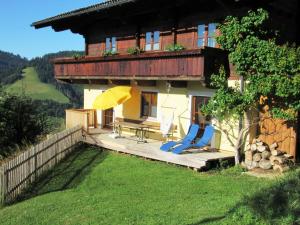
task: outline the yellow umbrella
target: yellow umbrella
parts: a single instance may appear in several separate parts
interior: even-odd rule
[[[93,108],[96,109],[104,110],[115,107],[116,106],[122,104],[131,98],[131,89],[133,88],[126,86],[119,86],[106,90],[105,92],[100,95],[96,97],[95,101],[93,103]]]

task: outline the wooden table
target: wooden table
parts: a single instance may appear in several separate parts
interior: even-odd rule
[[[134,129],[137,139],[137,143],[147,143],[146,139],[145,141],[146,134],[149,130],[150,127],[147,125],[134,123],[128,122],[118,122],[118,121],[113,123],[114,129],[118,134],[119,137],[121,137],[122,132],[123,128],[125,128]]]

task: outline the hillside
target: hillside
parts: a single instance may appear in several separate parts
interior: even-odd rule
[[[6,91],[10,93],[15,93],[20,94],[24,93],[32,98],[36,100],[52,100],[61,103],[69,103],[69,99],[59,91],[56,89],[54,85],[41,82],[36,71],[33,67],[29,67],[23,70],[25,76],[21,79],[10,85],[6,86]]]
[[[75,55],[79,55],[83,54],[83,52],[77,51],[63,51],[61,52],[54,53],[43,55],[45,56],[35,58],[30,61],[30,65],[34,67],[36,67],[35,68],[40,79],[43,82],[51,84],[55,86],[57,90],[61,91],[64,95],[68,97],[74,106],[75,107],[80,107],[82,106],[83,98],[83,90],[81,86],[79,85],[60,83],[57,82],[54,77],[54,70],[52,61],[54,58],[61,57],[71,57]]]
[[[0,84],[7,84],[12,83],[17,80],[21,78],[22,70],[26,65],[27,65],[28,61],[26,58],[22,58],[21,56],[6,52],[0,50]]]
[[[8,91],[15,93],[22,93],[22,87],[27,86],[26,93],[35,99],[43,100],[48,99],[61,103],[70,102],[73,106],[71,107],[81,107],[83,100],[83,90],[81,86],[72,84],[59,83],[55,80],[53,66],[52,59],[58,57],[71,57],[76,55],[84,54],[79,51],[65,51],[47,54],[41,57],[37,57],[29,61],[21,56],[6,52],[0,51],[0,85],[9,86]],[[34,68],[34,72],[33,76],[29,71],[29,75],[22,80],[22,73],[23,69],[29,67]],[[28,70],[33,72],[33,69]]]

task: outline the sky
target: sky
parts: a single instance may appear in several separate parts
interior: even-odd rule
[[[64,12],[95,4],[103,1],[101,0],[0,0],[0,50],[20,55],[29,59],[47,54],[65,50],[84,50],[84,40],[82,36],[69,31],[56,32],[51,28],[46,28],[36,29],[30,26],[32,23]]]

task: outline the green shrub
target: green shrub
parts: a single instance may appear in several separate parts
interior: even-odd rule
[[[84,55],[79,53],[75,53],[74,55],[73,53],[73,58],[75,59],[79,59],[84,57]]]
[[[185,47],[183,45],[179,44],[171,44],[167,46],[166,46],[165,50],[167,51],[171,51],[169,52],[174,51],[180,51],[185,49]]]
[[[107,56],[111,56],[116,55],[119,53],[117,51],[109,50],[105,50],[102,55],[102,56],[106,57]]]
[[[143,50],[138,47],[131,47],[127,49],[127,53],[131,55],[137,55],[143,52]]]

